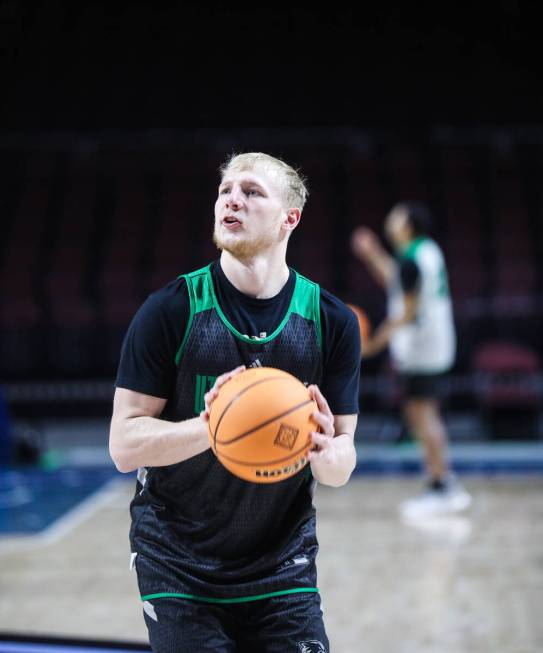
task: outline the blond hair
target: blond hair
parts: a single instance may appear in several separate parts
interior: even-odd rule
[[[306,182],[301,173],[283,161],[264,153],[258,152],[249,152],[251,153],[234,154],[230,155],[226,161],[219,167],[222,179],[230,169],[236,171],[253,170],[258,167],[274,173],[280,178],[283,194],[283,199],[287,208],[297,208],[302,210],[306,202],[309,193],[306,186]]]

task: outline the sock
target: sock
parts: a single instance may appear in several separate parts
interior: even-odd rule
[[[439,492],[444,491],[446,490],[447,486],[447,481],[442,478],[434,478],[429,481],[428,486],[430,490]]]

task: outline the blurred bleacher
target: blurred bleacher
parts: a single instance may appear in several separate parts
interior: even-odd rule
[[[300,167],[309,180],[310,197],[300,228],[291,241],[289,263],[345,300],[363,306],[374,325],[385,315],[384,295],[349,251],[349,235],[356,224],[364,223],[380,233],[383,218],[396,200],[418,199],[429,203],[436,215],[435,234],[447,258],[459,338],[458,360],[449,384],[450,404],[468,408],[489,397],[488,383],[482,383],[477,354],[489,341],[520,347],[531,357],[532,365],[504,369],[517,397],[527,382],[536,402],[541,400],[543,288],[543,192],[543,131],[511,128],[497,130],[432,128],[408,137],[389,133],[340,128],[333,130],[246,130],[235,134],[216,130],[78,134],[2,134],[0,140],[2,238],[0,244],[0,375],[8,398],[13,404],[48,403],[85,397],[91,402],[109,399],[123,335],[138,305],[151,292],[183,272],[197,268],[217,256],[211,238],[218,166],[229,151],[261,149],[283,157]],[[362,389],[368,408],[386,406],[394,395],[383,356],[367,363]]]

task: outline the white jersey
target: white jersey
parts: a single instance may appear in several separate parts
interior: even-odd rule
[[[397,330],[391,338],[390,351],[393,364],[398,371],[409,373],[438,373],[447,371],[452,366],[455,357],[456,343],[452,307],[449,291],[444,257],[438,245],[431,239],[425,237],[414,240],[402,255],[401,260],[409,259],[415,262],[420,272],[419,303],[415,321]],[[389,290],[388,297],[388,311],[391,318],[402,317],[404,310],[404,300],[398,267],[395,279]]]

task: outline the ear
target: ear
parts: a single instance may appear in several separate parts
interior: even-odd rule
[[[301,217],[301,213],[300,209],[296,208],[291,208],[287,210],[286,216],[283,221],[281,227],[285,230],[290,232],[294,230],[297,226],[299,222]]]

